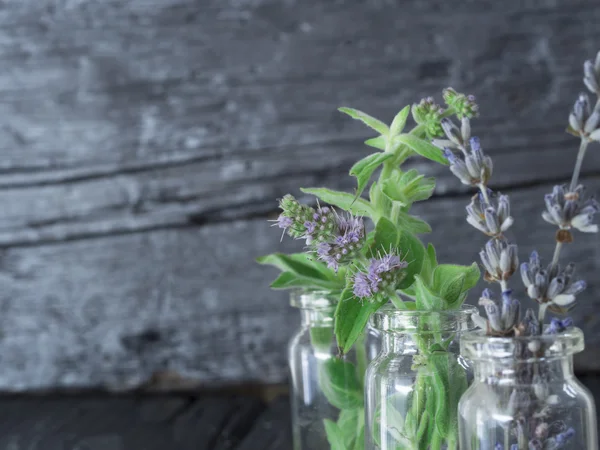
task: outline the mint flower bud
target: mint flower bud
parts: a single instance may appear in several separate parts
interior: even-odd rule
[[[478,116],[479,108],[475,101],[475,97],[472,95],[467,95],[459,93],[452,88],[448,88],[443,91],[443,97],[446,104],[454,109],[458,118],[461,119],[464,117],[470,118]]]
[[[484,276],[486,281],[495,282],[507,281],[513,273],[517,270],[518,266],[517,246],[513,244],[509,244],[505,239],[492,239],[486,244],[484,249],[480,253],[480,258],[486,272]]]
[[[316,245],[316,251],[318,259],[326,263],[328,267],[337,271],[340,264],[347,263],[351,261],[364,246],[365,230],[363,219],[351,215],[345,216],[334,215],[334,231],[332,235],[328,236],[319,234],[315,232],[316,239],[319,241]],[[329,211],[320,215],[314,214],[320,217],[315,221],[323,223],[323,217],[327,217]],[[322,242],[324,238],[328,239],[324,242]]]
[[[600,209],[600,205],[593,198],[585,199],[585,189],[582,184],[576,187],[575,192],[565,193],[565,186],[558,185],[553,188],[553,192],[545,196],[546,211],[542,212],[542,217],[548,222],[559,227],[562,230],[569,230],[573,228],[583,232],[589,232],[594,233],[598,231],[598,225],[592,223],[595,215]]]
[[[493,237],[499,236],[511,227],[513,223],[513,219],[510,215],[510,205],[508,196],[500,195],[490,204],[486,203],[483,195],[480,193],[473,196],[470,204],[466,206],[467,214],[467,222],[475,228],[487,235]]]
[[[276,222],[277,226],[285,230],[289,236],[295,239],[306,238],[310,235],[307,228],[307,224],[313,220],[314,209],[306,205],[300,204],[293,196],[288,194],[281,199],[279,206],[283,211],[278,218]]]
[[[440,119],[445,110],[440,105],[436,104],[432,97],[428,97],[421,100],[419,104],[414,104],[412,108],[413,117],[417,123],[425,126],[425,131],[428,138],[434,138],[443,136],[443,130],[440,123]]]
[[[354,284],[353,292],[358,298],[371,300],[379,293],[390,289],[395,290],[396,285],[404,278],[404,274],[401,270],[407,267],[407,262],[401,260],[397,255],[390,254],[377,259],[371,259],[367,272],[360,272],[356,273],[353,280]]]

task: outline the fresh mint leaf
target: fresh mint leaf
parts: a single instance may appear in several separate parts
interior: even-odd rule
[[[401,110],[395,117],[390,127],[390,137],[393,137],[401,133],[405,127],[406,121],[410,111],[410,106],[407,106]]]
[[[435,291],[441,293],[448,289],[447,285],[455,280],[459,275],[464,274],[465,278],[462,292],[466,292],[475,286],[479,280],[480,272],[478,265],[475,263],[469,266],[445,264],[440,265],[436,267],[433,273],[433,281],[432,286]]]
[[[346,288],[342,293],[335,312],[335,326],[334,330],[339,348],[343,353],[347,353],[362,333],[371,315],[387,302],[385,299],[380,301],[370,302],[364,301],[354,296],[351,288]]]
[[[379,137],[372,138],[365,141],[364,143],[369,146],[375,148],[382,150],[386,150],[386,138],[383,136],[377,136]]]
[[[351,108],[345,107],[341,107],[337,109],[355,119],[359,120],[382,135],[386,136],[388,134],[389,130],[388,126],[384,123],[377,119],[359,110]]]
[[[432,230],[429,224],[422,220],[416,217],[399,210],[397,218],[398,227],[413,234],[417,234],[430,233]]]
[[[426,158],[444,165],[449,165],[448,160],[444,156],[442,152],[439,148],[428,142],[413,135],[407,134],[401,134],[394,139],[410,147],[413,151]]]
[[[378,258],[397,249],[399,239],[397,227],[390,221],[384,217],[383,217],[378,220],[375,228],[374,243],[370,250],[369,255],[371,257]]]
[[[355,366],[351,363],[340,358],[334,357],[323,362],[319,369],[319,384],[323,392],[329,403],[341,410],[346,409],[362,408],[364,403],[363,392],[363,387],[357,376]]]
[[[425,249],[422,242],[418,238],[408,231],[402,231],[399,241],[398,248],[402,258],[409,264],[405,270],[406,276],[399,285],[399,289],[405,289],[412,285],[415,279],[415,276],[421,272],[425,255]]]
[[[414,283],[415,283],[416,305],[418,310],[445,310],[445,303],[443,298],[429,288],[420,276],[416,275]]]
[[[343,434],[336,423],[328,419],[324,419],[324,425],[328,441],[331,447],[331,450],[347,450],[347,447],[345,447]]]
[[[349,193],[336,191],[325,188],[302,188],[301,191],[307,194],[313,195],[327,203],[349,212],[355,215],[373,218],[375,217],[375,213],[369,202]]]
[[[366,187],[372,176],[373,172],[387,160],[394,156],[390,153],[374,153],[362,159],[353,165],[353,166],[350,170],[350,175],[356,177],[357,181],[357,189],[355,197],[359,197]]]
[[[291,272],[283,272],[271,283],[270,287],[274,289],[287,289],[300,288],[316,290],[327,290],[333,292],[341,290],[342,285],[331,281],[326,281],[321,279],[304,277]]]
[[[289,255],[281,253],[275,253],[263,256],[256,259],[259,264],[270,265],[284,271],[290,272],[303,277],[325,280],[335,280],[337,277],[334,271],[328,268],[323,264],[313,261],[309,255],[302,253],[293,254]]]

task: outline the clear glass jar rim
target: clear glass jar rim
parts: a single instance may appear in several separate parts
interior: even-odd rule
[[[499,337],[487,336],[483,330],[472,331],[464,334],[461,340],[461,353],[465,357],[472,360],[509,359],[515,359],[523,347],[531,344],[536,346],[540,344],[545,350],[543,357],[524,358],[528,360],[536,360],[569,356],[584,350],[584,335],[581,329],[574,327],[559,334],[544,334],[536,336]]]
[[[316,310],[332,310],[336,308],[339,298],[327,291],[308,291],[298,290],[290,292],[290,305],[299,309]]]
[[[411,332],[416,332],[420,333],[424,332],[423,325],[431,324],[436,321],[435,332],[444,331],[463,331],[472,330],[476,328],[475,324],[471,321],[471,316],[477,313],[477,309],[470,305],[463,305],[457,310],[436,311],[426,310],[399,310],[393,304],[389,303],[382,307],[371,316],[370,322],[372,327],[381,331],[402,333]]]

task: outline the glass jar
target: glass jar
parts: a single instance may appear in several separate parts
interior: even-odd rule
[[[367,362],[378,352],[377,334],[367,328],[367,333],[359,339],[351,351],[340,358],[333,328],[337,297],[329,297],[325,294],[294,292],[291,297],[291,305],[299,309],[301,314],[301,327],[291,340],[289,348],[289,358],[292,382],[291,391],[292,419],[294,450],[310,450],[341,449],[356,450],[364,448],[364,394],[363,383]]]
[[[462,332],[476,328],[470,318],[477,309],[464,305],[460,310],[439,312],[399,310],[391,306],[385,306],[371,317],[371,326],[381,332],[381,350],[377,357],[369,364],[366,377],[366,448],[385,450],[457,449],[458,439],[457,409],[459,398],[467,388],[470,377],[468,364],[459,356],[459,342]]]
[[[497,450],[563,449],[598,450],[595,406],[591,393],[575,378],[573,370],[573,354],[582,351],[584,347],[583,333],[577,327],[560,334],[549,334],[511,338],[489,337],[481,331],[470,333],[464,336],[461,342],[461,354],[472,361],[475,377],[472,385],[460,400],[459,409],[460,441],[462,450]]]

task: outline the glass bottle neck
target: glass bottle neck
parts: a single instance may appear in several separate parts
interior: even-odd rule
[[[415,335],[409,334],[402,334],[390,332],[383,332],[381,339],[381,352],[384,354],[388,354],[392,353],[402,355],[411,355],[419,353],[419,348],[417,344],[417,339],[415,339]]]
[[[333,327],[334,321],[334,309],[316,309],[304,308],[300,310],[301,316],[301,325],[304,327]]]
[[[550,378],[556,380],[562,380],[574,377],[573,360],[572,354],[567,356],[548,359],[544,359],[525,361],[493,359],[482,359],[473,362],[475,381],[488,384],[496,384],[500,383],[510,385],[529,384],[536,377]]]

